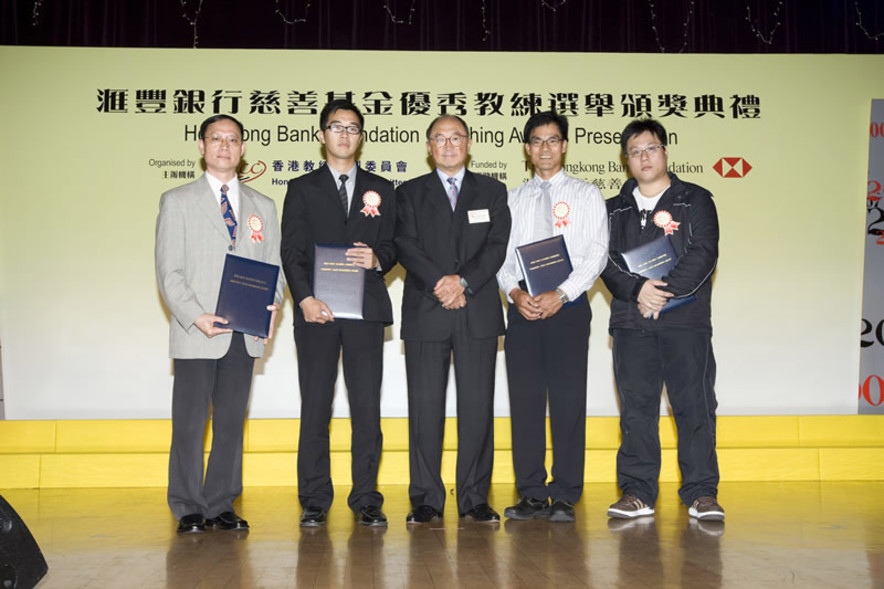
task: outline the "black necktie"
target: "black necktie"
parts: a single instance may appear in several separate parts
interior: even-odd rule
[[[340,182],[339,193],[340,198],[346,217],[348,214],[348,196],[346,187],[346,183],[348,179],[348,175],[342,173],[339,177]]]

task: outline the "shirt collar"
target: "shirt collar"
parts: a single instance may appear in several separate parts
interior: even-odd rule
[[[231,180],[227,182],[223,182],[208,172],[206,172],[206,176],[212,190],[217,196],[220,192],[222,185],[227,184],[228,188],[228,192],[239,191],[239,182],[236,176]],[[218,196],[219,200],[220,196]]]
[[[561,168],[553,177],[548,180],[553,187],[560,183],[564,178],[566,174],[564,168]],[[542,178],[535,174],[534,179],[539,190],[540,185],[545,181]]]
[[[455,177],[458,190],[462,190],[463,181],[465,174],[465,167],[462,167],[454,176],[450,176],[437,168],[436,171],[438,176],[443,184],[447,191],[449,187],[447,179],[451,177]]]
[[[329,170],[333,176],[336,185],[340,185],[340,175],[345,174],[348,176],[347,183],[355,182],[355,176],[357,172],[357,166],[354,164],[351,169],[345,172],[339,172],[333,167],[327,164],[326,166]]]

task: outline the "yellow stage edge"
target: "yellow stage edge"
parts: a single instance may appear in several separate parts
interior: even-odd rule
[[[57,421],[0,421],[0,489],[104,487],[165,487],[167,480],[168,449],[171,433],[170,420],[61,420]],[[872,415],[830,416],[724,416],[718,418],[718,453],[722,481],[863,481],[884,480],[884,416]],[[245,432],[244,481],[245,486],[295,486],[299,419],[253,419],[248,421]],[[586,482],[616,482],[616,455],[619,442],[619,426],[617,417],[591,417],[587,418]],[[383,418],[384,446],[378,484],[408,484],[407,418]],[[347,485],[350,481],[350,431],[348,419],[333,419],[330,429],[332,476],[336,484]],[[495,464],[492,483],[513,483],[510,418],[495,418]],[[678,482],[676,431],[672,417],[661,417],[660,427],[663,462],[660,481]],[[457,442],[455,417],[447,419],[443,472],[445,482],[453,485]],[[206,448],[212,443],[207,433]]]

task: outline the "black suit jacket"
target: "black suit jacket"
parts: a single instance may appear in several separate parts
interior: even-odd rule
[[[454,313],[466,312],[470,335],[475,338],[495,337],[504,333],[503,313],[495,275],[504,261],[511,223],[505,186],[497,180],[466,171],[456,208],[452,211],[446,192],[436,170],[402,184],[397,190],[397,224],[395,241],[400,262],[407,270],[402,306],[402,340],[441,341],[450,336]],[[460,311],[444,310],[433,293],[434,286],[441,276],[457,273],[469,282],[466,308]]]
[[[395,247],[393,241],[396,219],[396,200],[392,184],[379,176],[357,168],[354,192],[348,216],[345,217],[333,175],[326,165],[289,182],[283,210],[281,232],[281,256],[283,268],[294,301],[296,325],[305,321],[299,303],[305,298],[313,295],[312,283],[314,243],[347,244],[362,242],[373,248],[382,271],[366,270],[365,278],[364,320],[391,324],[393,320],[391,301],[383,277],[396,263]],[[379,216],[372,216],[361,211],[365,207],[363,196],[371,190],[380,195]]]

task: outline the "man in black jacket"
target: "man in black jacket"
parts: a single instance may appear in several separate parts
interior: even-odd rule
[[[724,511],[716,501],[719,475],[715,446],[716,434],[715,362],[711,342],[711,278],[717,262],[719,230],[715,206],[707,189],[680,181],[675,174],[667,172],[667,134],[657,121],[647,119],[632,121],[622,133],[621,144],[632,178],[626,182],[620,194],[607,202],[610,232],[609,260],[601,277],[613,295],[610,324],[613,341],[613,362],[620,403],[622,440],[617,459],[618,484],[624,495],[607,510],[610,517],[631,518],[653,515],[657,496],[661,457],[658,425],[661,393],[664,383],[675,416],[678,433],[678,460],[683,479],[679,497],[689,508],[689,516],[702,520],[724,520]],[[668,237],[679,259],[663,280],[647,279],[629,270],[621,254],[652,241]],[[670,310],[662,308],[671,300],[692,297],[691,301]]]
[[[385,326],[393,322],[392,307],[383,275],[395,265],[395,198],[391,182],[356,166],[356,154],[362,139],[365,118],[356,106],[346,100],[333,100],[321,111],[319,138],[325,149],[326,165],[289,182],[283,210],[281,250],[282,263],[295,306],[294,334],[297,351],[301,404],[298,467],[299,500],[303,508],[301,527],[323,527],[334,495],[330,473],[329,430],[338,364],[341,357],[349,404],[352,433],[351,454],[352,488],[347,501],[360,525],[385,526],[388,520],[381,510],[383,497],[376,487],[382,444],[380,421],[380,393],[383,369],[383,343]],[[351,245],[346,257],[353,264],[364,269],[364,320],[336,318],[326,302],[315,297],[313,287],[314,245],[318,243]]]
[[[446,391],[452,354],[456,369],[458,450],[456,472],[458,514],[468,520],[487,523],[499,522],[499,516],[487,503],[493,464],[493,399],[498,338],[504,333],[503,313],[495,276],[504,261],[511,223],[505,186],[498,181],[465,169],[471,143],[469,128],[460,117],[445,115],[436,118],[427,129],[427,148],[436,168],[431,172],[402,184],[397,190],[397,223],[395,240],[399,259],[406,271],[403,299],[401,336],[404,340],[409,414],[410,497],[413,509],[406,518],[409,524],[427,523],[441,518],[446,496],[441,470]]]

